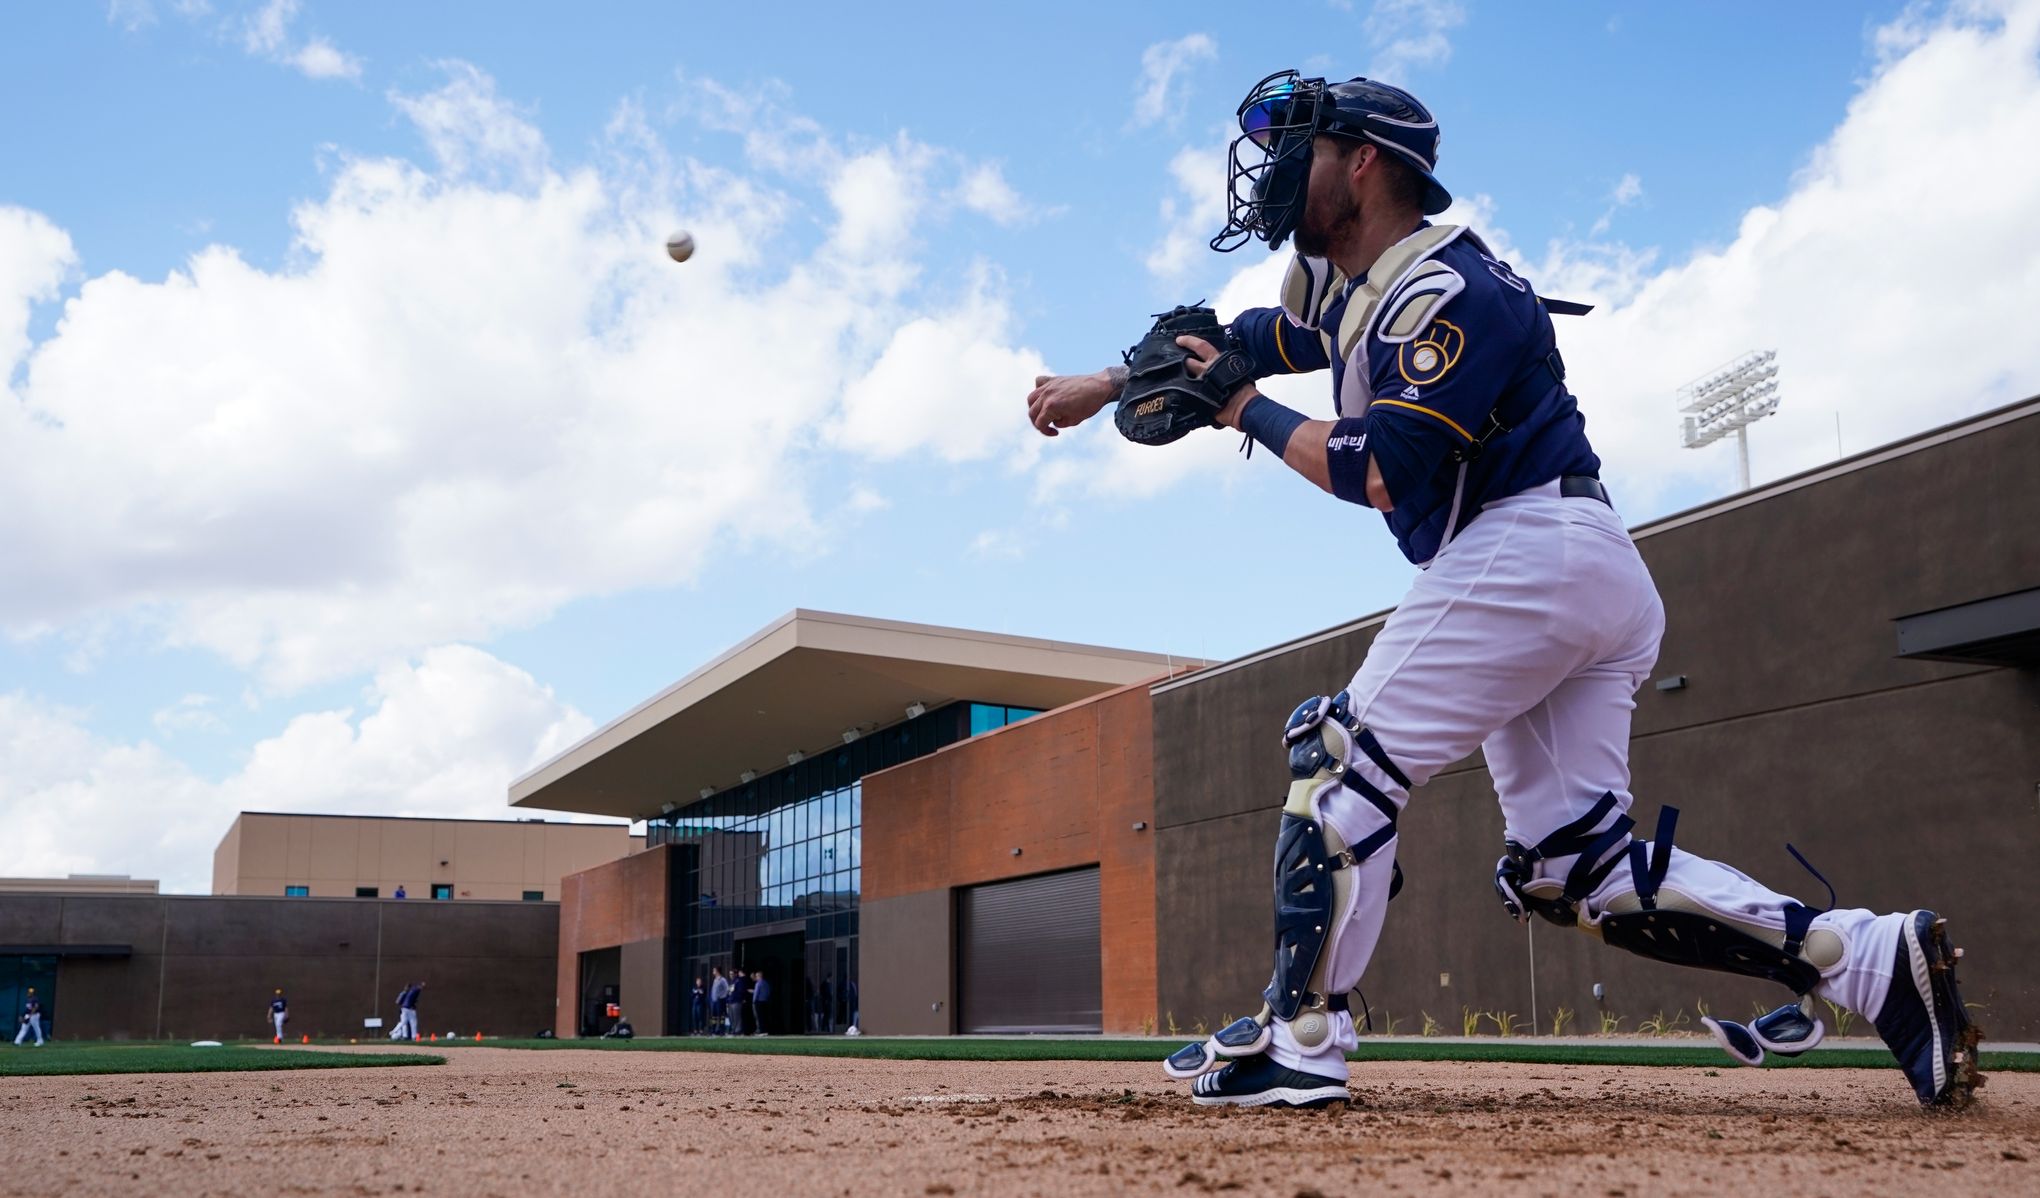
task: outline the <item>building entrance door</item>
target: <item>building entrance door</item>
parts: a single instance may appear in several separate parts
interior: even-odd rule
[[[616,1024],[617,1016],[609,1012],[612,1005],[620,1006],[621,947],[614,947],[579,953],[579,991],[576,1015],[576,1030],[581,1037],[600,1037]]]
[[[804,932],[795,930],[781,933],[753,936],[736,940],[734,950],[735,965],[746,974],[761,972],[770,984],[769,999],[758,1011],[759,1031],[775,1035],[804,1033],[806,1029]]]

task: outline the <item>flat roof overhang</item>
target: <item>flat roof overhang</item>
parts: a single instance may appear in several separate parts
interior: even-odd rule
[[[0,956],[41,956],[105,958],[125,958],[132,956],[132,946],[123,944],[87,944],[41,945],[0,945]]]
[[[912,703],[932,709],[962,699],[1047,710],[1123,685],[1208,665],[1203,660],[798,609],[511,784],[509,798],[515,807],[643,819],[656,815],[661,805],[694,802],[702,789],[734,787],[747,770],[761,775],[786,765],[789,753],[812,754],[842,744],[846,730],[864,734],[901,721]]]
[[[1895,621],[1901,658],[2032,668],[2040,667],[2040,588],[2029,589],[1901,617]]]

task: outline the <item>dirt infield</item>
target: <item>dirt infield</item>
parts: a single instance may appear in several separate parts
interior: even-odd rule
[[[1415,1194],[1506,1191],[1525,1194],[1901,1194],[1932,1186],[1974,1193],[2040,1192],[2040,1074],[1993,1076],[1977,1109],[1955,1118],[1922,1115],[1895,1072],[1379,1063],[1358,1066],[1353,1104],[1323,1112],[1199,1110],[1151,1064],[913,1062],[675,1053],[462,1049],[442,1067],[274,1073],[0,1079],[0,1194],[341,1195],[1033,1194],[1210,1193],[1335,1196],[1375,1188]]]

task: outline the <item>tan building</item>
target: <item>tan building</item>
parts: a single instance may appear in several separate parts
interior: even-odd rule
[[[574,824],[539,820],[502,821],[241,812],[214,853],[214,895],[394,898],[401,886],[407,899],[558,900],[561,877],[621,858],[642,846],[642,837],[631,837],[628,824]]]
[[[64,878],[0,878],[0,893],[73,894],[158,894],[160,889],[159,880],[135,879],[125,875],[72,874]]]

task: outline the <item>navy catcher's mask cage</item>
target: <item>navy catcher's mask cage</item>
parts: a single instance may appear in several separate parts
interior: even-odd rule
[[[1227,224],[1209,243],[1214,251],[1231,252],[1257,236],[1276,249],[1294,232],[1303,215],[1314,136],[1331,135],[1366,141],[1394,155],[1426,181],[1424,213],[1432,216],[1449,206],[1450,195],[1434,175],[1440,135],[1435,117],[1406,90],[1360,78],[1329,86],[1323,78],[1304,78],[1294,69],[1269,75],[1252,88],[1236,112],[1241,132],[1229,146]]]

